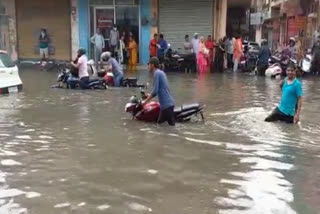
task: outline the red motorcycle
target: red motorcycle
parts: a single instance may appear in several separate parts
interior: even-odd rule
[[[106,71],[102,69],[98,71],[97,70],[94,64],[94,61],[92,60],[91,59],[88,63],[88,65],[91,71],[92,75],[96,75],[95,74],[99,77],[97,78],[103,79],[106,83],[107,86],[112,87],[114,86],[114,77],[112,73],[113,72],[106,72]],[[124,78],[122,82],[121,87],[138,87],[143,88],[146,86],[138,83],[138,79],[135,77],[131,77],[129,78]]]
[[[159,117],[160,111],[160,104],[157,102],[150,102],[143,106],[142,102],[146,97],[145,93],[141,92],[142,97],[143,98],[139,99],[135,96],[131,97],[129,103],[126,104],[125,111],[132,114],[133,119],[136,119],[141,121],[150,122],[157,122]],[[204,106],[198,103],[193,103],[195,104],[184,105],[177,107],[174,109],[175,121],[178,122],[183,122],[190,121],[191,117],[195,116],[200,115],[202,120],[204,121],[204,119],[203,110]]]

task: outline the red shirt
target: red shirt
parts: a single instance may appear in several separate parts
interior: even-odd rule
[[[213,41],[214,40],[207,40],[205,45],[208,50],[209,48],[210,53],[209,51],[210,57],[210,58],[214,57],[215,53],[215,48],[214,50],[215,45]]]
[[[205,45],[207,49],[210,49],[208,50],[212,51],[214,47],[214,44],[212,40],[207,40]]]
[[[152,39],[150,42],[149,47],[150,56],[152,57],[156,57],[157,55],[157,45],[158,41],[156,39]]]

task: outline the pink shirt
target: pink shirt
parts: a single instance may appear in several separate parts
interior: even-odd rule
[[[78,71],[79,69],[79,77],[80,79],[84,77],[88,77],[89,76],[87,64],[88,59],[87,59],[86,55],[82,55],[78,60],[79,67]]]

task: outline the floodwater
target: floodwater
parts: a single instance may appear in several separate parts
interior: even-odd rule
[[[179,124],[174,128],[134,121],[124,111],[124,107],[130,96],[140,93],[138,89],[112,89],[104,91],[89,91],[53,89],[48,87],[55,82],[56,74],[29,69],[20,71],[25,88],[22,93],[0,97],[0,214],[19,214],[23,213],[38,214],[101,213],[124,214],[148,213],[165,214],[201,214],[208,213],[235,214],[279,213],[283,214],[304,213],[319,213],[320,205],[320,79],[307,79],[302,82],[305,95],[302,114],[302,121],[300,125],[291,125],[280,123],[266,123],[262,121],[280,100],[279,81],[241,74],[213,74],[199,77],[195,74],[173,73],[168,74],[172,92],[178,104],[198,101],[206,105],[205,111],[206,121],[202,122],[195,118],[191,123]],[[137,73],[143,83],[150,81],[150,77],[145,70]]]

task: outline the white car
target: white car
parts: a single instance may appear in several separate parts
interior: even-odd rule
[[[14,64],[7,52],[3,51],[0,50],[0,94],[15,93],[21,91],[23,85],[19,75],[19,71],[17,65]]]

